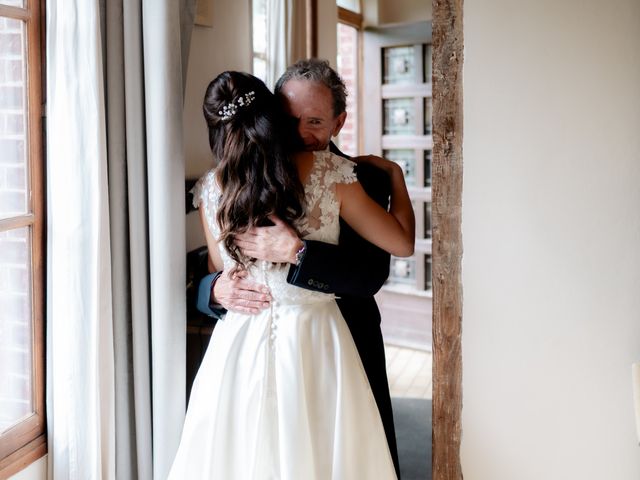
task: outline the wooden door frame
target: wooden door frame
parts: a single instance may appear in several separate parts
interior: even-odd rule
[[[433,124],[432,211],[433,242],[432,246],[433,274],[433,345],[432,464],[434,480],[459,480],[463,478],[460,457],[462,396],[462,361],[461,340],[462,318],[462,281],[461,277],[462,243],[461,227],[463,164],[462,148],[463,130],[463,95],[462,78],[463,56],[463,0],[432,0],[433,84]]]
[[[318,54],[318,5],[317,0],[305,0],[306,39],[306,54],[307,58],[315,58]]]

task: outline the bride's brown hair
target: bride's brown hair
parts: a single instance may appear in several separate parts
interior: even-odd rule
[[[245,268],[254,260],[244,257],[234,243],[235,236],[246,231],[249,227],[269,224],[268,216],[274,214],[293,227],[304,214],[303,205],[304,192],[290,154],[300,147],[298,135],[291,119],[286,115],[277,99],[259,78],[241,72],[225,71],[209,84],[204,98],[203,111],[208,126],[210,147],[217,162],[216,178],[221,188],[221,195],[217,216],[221,232],[218,240],[223,243],[229,254],[240,268]]]

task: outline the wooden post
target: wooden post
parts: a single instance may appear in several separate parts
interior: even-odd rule
[[[306,58],[315,58],[318,54],[318,18],[317,9],[318,7],[317,0],[306,0],[305,3],[306,29]]]
[[[461,274],[462,242],[461,238],[463,105],[462,77],[463,55],[463,0],[433,0],[433,136],[434,140],[433,159],[433,201],[432,205],[433,223],[433,346],[434,354],[433,377],[433,458],[433,480],[459,480],[463,478],[460,459],[462,392],[461,330],[462,324],[462,291]]]

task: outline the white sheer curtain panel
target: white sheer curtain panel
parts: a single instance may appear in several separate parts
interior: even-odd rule
[[[301,0],[267,0],[267,59],[266,84],[272,91],[279,77],[283,74],[287,67],[306,56],[306,25],[305,2]]]
[[[104,95],[103,91],[99,16],[96,3],[79,0],[47,3],[47,207],[47,409],[50,473],[56,479],[115,478],[114,367],[106,136]]]
[[[184,163],[182,147],[182,115],[183,85],[196,0],[167,0],[148,2],[141,0],[47,0],[47,189],[48,193],[47,258],[47,409],[49,444],[49,477],[55,479],[165,479],[178,443],[185,409],[185,292]]]

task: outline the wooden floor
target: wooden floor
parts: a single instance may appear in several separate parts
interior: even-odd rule
[[[391,345],[385,345],[387,371],[389,382],[391,397],[406,397],[432,399],[432,353],[430,352],[399,347]]]

